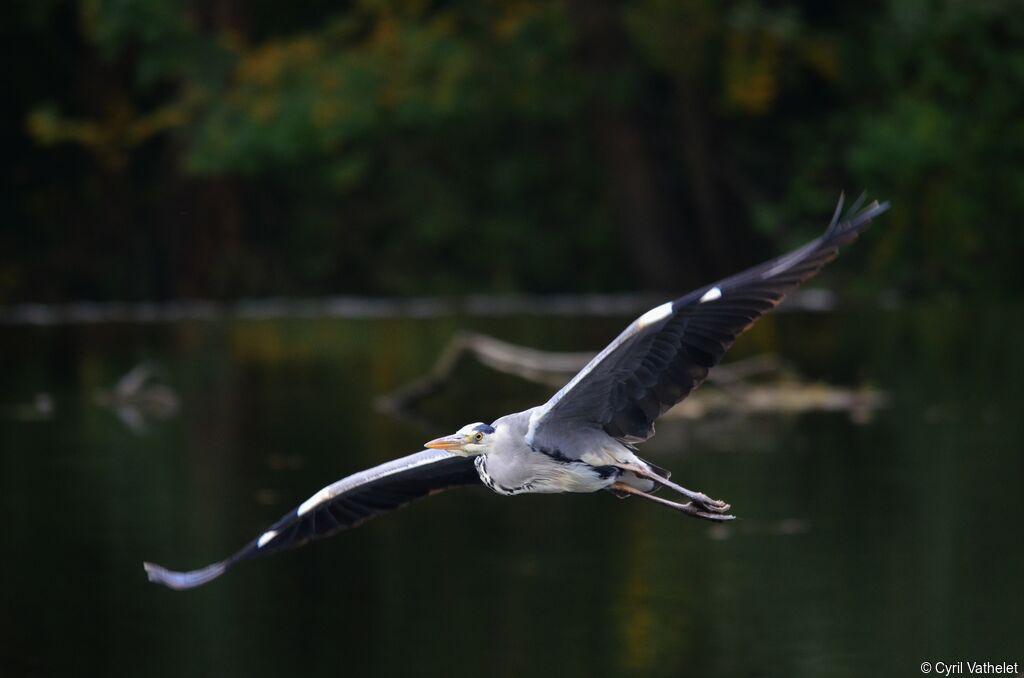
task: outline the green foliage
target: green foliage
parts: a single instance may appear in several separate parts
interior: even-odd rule
[[[1024,19],[1016,2],[966,3],[894,4],[889,17],[873,34],[869,53],[878,55],[880,43],[888,47],[873,63],[883,97],[868,109],[852,109],[846,122],[855,133],[845,158],[850,174],[873,186],[887,186],[900,211],[894,216],[902,222],[888,253],[890,267],[903,273],[905,283],[925,290],[944,289],[973,295],[987,291],[1008,291],[1024,282],[1016,257],[1022,243],[1015,216],[1024,213],[1024,165],[1024,127],[1020,117],[1024,97]],[[916,263],[916,271],[899,266],[899,259]]]
[[[11,254],[24,239],[7,226],[0,234],[0,299],[145,296],[500,291],[583,291],[694,284],[800,240],[819,227],[841,188],[891,199],[895,208],[872,238],[874,288],[896,287],[924,295],[1013,293],[1024,281],[1014,259],[1024,240],[1013,219],[1024,209],[1024,122],[1024,17],[1011,1],[883,0],[866,7],[828,8],[809,2],[631,0],[627,3],[356,0],[343,6],[320,1],[289,11],[270,1],[78,0],[70,22],[74,39],[37,41],[55,53],[57,76],[45,97],[36,86],[20,89],[21,124],[31,142],[13,162],[12,175],[26,178],[14,222],[35,223],[51,234],[20,259]],[[28,3],[14,12],[19,31],[39,37],[68,24],[60,3]],[[125,249],[104,249],[86,235],[63,237],[67,209]],[[676,265],[659,277],[649,266],[651,247]],[[125,254],[139,259],[133,274],[107,271]],[[48,172],[54,160],[68,171],[58,179]]]

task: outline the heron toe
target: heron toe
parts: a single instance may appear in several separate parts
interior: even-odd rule
[[[718,513],[710,513],[702,511],[698,511],[692,514],[696,517],[706,520],[716,522],[727,522],[735,519],[735,516],[731,515],[725,515]]]
[[[728,505],[723,505],[726,507],[720,512],[713,512],[705,510],[698,504],[692,501],[685,504],[676,504],[675,508],[680,511],[693,517],[714,522],[727,522],[735,519],[735,516],[723,513],[728,509]]]
[[[698,493],[696,497],[692,497],[692,502],[698,506],[702,510],[710,513],[721,514],[725,514],[731,509],[731,505],[723,501],[712,499],[702,493]]]

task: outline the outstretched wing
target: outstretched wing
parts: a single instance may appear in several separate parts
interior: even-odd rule
[[[240,562],[302,545],[308,541],[354,527],[371,518],[400,508],[413,501],[453,487],[481,484],[473,459],[439,450],[429,450],[407,456],[349,476],[322,489],[279,520],[259,536],[229,558],[200,569],[187,572],[176,572],[148,562],[144,566],[150,581],[178,590],[193,588],[209,582]]]
[[[843,201],[841,196],[831,223],[822,236],[785,255],[654,308],[638,318],[531,417],[527,440],[535,449],[572,455],[577,451],[563,449],[567,431],[595,427],[626,443],[642,442],[654,434],[653,420],[685,397],[702,382],[739,335],[801,283],[814,276],[837,255],[838,248],[853,241],[872,219],[888,209],[888,203],[873,202],[861,211],[863,197],[840,219]]]

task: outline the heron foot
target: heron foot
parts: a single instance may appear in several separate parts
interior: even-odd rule
[[[703,493],[690,490],[679,485],[666,478],[634,465],[620,465],[619,468],[630,471],[636,475],[650,480],[656,483],[669,488],[687,497],[692,505],[700,512],[712,514],[725,514],[731,509],[731,505],[723,501],[710,498]]]
[[[726,515],[722,512],[705,510],[702,506],[691,501],[684,504],[661,498],[644,492],[624,483],[616,482],[607,489],[618,493],[638,496],[681,512],[692,517],[713,522],[723,522],[735,519],[734,515]],[[716,503],[722,505],[728,510],[729,506],[720,502]]]
[[[727,522],[735,519],[735,516],[721,512],[710,512],[703,510],[691,502],[684,504],[680,504],[678,510],[688,515],[704,520],[715,522]],[[724,510],[728,510],[728,505],[726,505]]]
[[[722,514],[726,513],[731,509],[731,505],[723,501],[709,498],[705,494],[697,492],[695,497],[691,497],[691,503],[695,504],[703,511],[718,514]]]

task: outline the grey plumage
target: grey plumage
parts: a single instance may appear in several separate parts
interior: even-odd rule
[[[729,505],[675,484],[663,470],[637,457],[634,446],[653,436],[655,419],[698,386],[738,336],[763,314],[778,304],[790,291],[814,275],[837,255],[839,247],[852,242],[871,220],[889,208],[875,201],[862,210],[862,198],[840,220],[842,197],[825,234],[790,253],[656,307],[639,317],[544,405],[501,417],[490,425],[477,422],[464,427],[455,434],[426,443],[429,449],[348,477],[321,490],[227,560],[190,572],[176,572],[148,563],[144,564],[151,580],[179,590],[207,583],[241,561],[289,548],[349,528],[417,499],[449,488],[482,483],[499,494],[585,492],[608,489],[620,496],[635,495],[705,520],[729,520]],[[685,505],[649,494],[660,485],[689,498]]]
[[[786,294],[814,275],[837,255],[839,246],[850,243],[877,216],[888,209],[888,204],[873,203],[860,212],[861,200],[854,204],[843,221],[839,217],[843,202],[841,198],[826,233],[797,250],[710,285],[698,289],[670,303],[664,316],[645,324],[639,317],[543,406],[535,412],[529,434],[531,444],[543,449],[560,447],[563,454],[574,455],[564,444],[566,433],[588,427],[599,427],[615,439],[628,443],[639,443],[654,435],[654,420],[699,385],[737,337],[764,313],[778,304]],[[700,301],[713,290],[719,291],[713,300]]]

